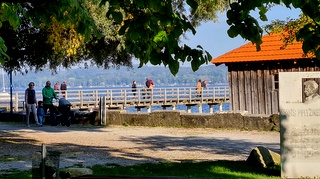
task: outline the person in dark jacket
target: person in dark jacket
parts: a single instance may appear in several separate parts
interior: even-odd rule
[[[39,125],[38,119],[37,116],[37,110],[36,108],[37,104],[36,93],[34,89],[34,82],[31,82],[27,85],[29,86],[25,91],[25,99],[26,115],[26,119],[27,127],[30,127],[29,121],[30,113],[31,112],[33,113],[34,119],[37,125]]]
[[[136,94],[137,86],[136,85],[136,81],[134,80],[132,84],[132,90],[134,97]]]
[[[64,80],[60,87],[61,93],[62,93],[62,97],[65,98],[65,95],[67,88],[66,80]]]

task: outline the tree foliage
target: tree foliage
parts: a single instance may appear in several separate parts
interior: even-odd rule
[[[259,16],[262,21],[267,21],[267,17],[266,14],[270,6],[284,4],[288,8],[294,8],[301,9],[302,14],[300,18],[296,20],[280,21],[275,21],[271,23],[271,25],[267,26],[267,29],[275,32],[281,32],[285,37],[284,39],[285,43],[292,42],[293,40],[302,41],[303,43],[303,50],[305,54],[311,53],[315,54],[318,59],[320,59],[320,51],[319,47],[320,43],[320,30],[319,26],[320,22],[320,4],[319,0],[311,0],[307,1],[303,0],[259,0],[251,1],[243,0],[239,0],[230,5],[231,9],[227,13],[228,20],[227,22],[230,26],[228,33],[230,37],[235,37],[238,35],[253,42],[256,46],[257,50],[260,50],[261,40],[263,31],[256,19],[253,18],[249,13],[254,10],[259,10]]]
[[[25,0],[5,0],[0,3],[0,61],[7,71],[23,71],[27,72],[29,67],[40,70],[48,68],[55,71],[59,67],[68,68],[73,65],[83,63],[87,64],[88,60],[93,64],[107,68],[111,66],[131,66],[131,57],[139,58],[141,66],[149,62],[154,65],[163,64],[169,67],[172,74],[177,74],[180,62],[190,61],[194,71],[198,69],[201,64],[208,63],[211,59],[211,55],[199,46],[193,49],[186,45],[179,45],[179,39],[187,30],[196,33],[195,28],[201,21],[214,20],[216,11],[227,9],[228,0],[209,0],[205,1],[199,0],[157,0],[153,1],[137,0],[63,0],[47,1]]]
[[[44,1],[46,2],[33,1],[29,3],[18,3],[13,5],[8,3],[1,3],[0,17],[1,21],[0,32],[2,39],[5,43],[1,46],[3,54],[0,56],[0,60],[7,71],[13,71],[28,72],[28,67],[33,68],[36,70],[50,69],[54,71],[59,67],[63,67],[68,68],[77,64],[90,61],[92,63],[107,68],[111,65],[124,66],[131,66],[131,62],[129,54],[123,48],[116,48],[121,43],[119,38],[114,38],[114,32],[105,31],[102,26],[97,26],[97,24],[111,24],[112,22],[104,17],[104,22],[96,23],[94,15],[102,17],[106,15],[106,6],[100,6],[89,4],[93,1]],[[93,14],[91,9],[95,8]],[[5,18],[9,16],[13,18]],[[14,15],[19,18],[14,18]],[[21,8],[15,8],[16,6]]]

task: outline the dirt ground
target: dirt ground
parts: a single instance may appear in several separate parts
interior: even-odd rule
[[[280,153],[280,132],[274,132],[247,131],[231,130],[225,130],[194,128],[137,127],[129,126],[117,126],[101,127],[93,126],[73,125],[69,127],[61,126],[48,126],[40,127],[32,126],[28,128],[23,124],[12,124],[0,122],[0,172],[13,169],[24,170],[28,170],[32,168],[32,157],[34,153],[41,150],[41,145],[44,144],[49,151],[58,151],[62,152],[60,159],[60,168],[76,165],[89,166],[97,164],[108,164],[131,165],[142,163],[149,163],[169,161],[173,162],[196,161],[227,160],[246,160],[252,149],[258,146],[263,146],[275,152]]]

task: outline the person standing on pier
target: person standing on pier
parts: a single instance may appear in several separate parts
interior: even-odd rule
[[[201,80],[199,79],[196,86],[196,91],[197,97],[201,97],[202,85]]]
[[[136,96],[136,90],[137,86],[136,85],[136,81],[134,80],[132,84],[132,91],[134,96]]]
[[[30,113],[31,112],[33,113],[34,119],[37,125],[39,126],[39,124],[37,116],[37,111],[36,106],[37,104],[36,93],[34,89],[34,82],[31,82],[27,85],[29,86],[25,91],[25,99],[26,115],[26,119],[27,127],[30,127],[29,121]]]
[[[67,88],[66,80],[64,80],[60,87],[61,93],[62,93],[62,97],[65,98],[65,95]]]
[[[207,92],[208,94],[207,88],[207,84],[206,80],[203,80],[201,83],[202,90],[202,94],[203,96],[207,96],[208,95]]]
[[[150,98],[151,97],[152,89],[154,88],[154,84],[152,79],[151,78],[147,78],[145,83],[147,88],[147,98]]]
[[[58,81],[57,81],[54,86],[54,91],[59,94],[60,86]]]
[[[56,108],[53,103],[53,98],[58,99],[58,95],[56,93],[52,87],[51,89],[51,82],[47,80],[46,85],[42,90],[43,99],[44,109],[45,112],[47,112],[48,108],[50,112],[51,124],[52,126],[56,126],[57,124],[56,117],[57,115],[61,115]]]
[[[207,84],[206,80],[203,80],[201,84],[202,88],[206,89],[207,88]]]
[[[147,90],[150,86],[150,81],[147,77],[146,80],[145,84],[147,88]]]

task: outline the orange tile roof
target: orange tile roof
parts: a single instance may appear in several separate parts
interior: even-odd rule
[[[211,64],[212,63],[217,65],[225,63],[246,62],[271,61],[278,60],[289,60],[306,58],[308,57],[303,57],[302,42],[295,42],[292,44],[287,45],[286,49],[281,48],[284,44],[281,38],[281,34],[268,34],[262,37],[263,44],[262,42],[261,46],[261,50],[259,51],[256,50],[256,46],[250,42],[218,57],[211,60]],[[315,56],[310,56],[313,57]]]

